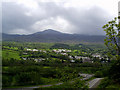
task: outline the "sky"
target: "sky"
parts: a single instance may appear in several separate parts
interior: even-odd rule
[[[65,33],[75,34],[94,35],[104,35],[105,33],[102,28],[102,26],[106,24],[109,21],[118,16],[118,1],[120,0],[3,0],[2,3],[2,31],[3,33],[14,34],[30,34],[46,30],[47,29],[51,29]]]

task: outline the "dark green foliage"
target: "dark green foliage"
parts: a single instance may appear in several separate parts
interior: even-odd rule
[[[99,86],[97,87],[101,89],[103,88],[104,89],[119,90],[120,88],[120,84],[119,83],[115,83],[112,79],[110,79],[107,77],[105,77],[101,82]]]
[[[109,71],[109,78],[113,80],[114,80],[115,83],[119,83],[120,85],[120,69],[119,71],[120,67],[120,60],[119,60],[115,62],[111,67]]]
[[[45,69],[41,67],[37,66],[23,66],[25,67],[21,66],[16,66],[10,67],[8,66],[7,68],[3,67],[3,86],[14,86],[18,85],[16,86],[31,85],[38,85],[46,83],[42,81],[44,80],[40,79],[43,77],[49,78],[50,77],[54,78],[56,74],[57,73],[55,69],[50,69],[52,68],[48,69],[48,68]]]
[[[85,81],[81,81],[80,78],[79,79],[75,79],[74,81],[74,78],[72,82],[70,81],[64,82],[63,84],[59,85],[54,85],[49,87],[45,87],[47,90],[47,88],[50,89],[51,88],[52,89],[56,89],[61,90],[61,89],[65,90],[63,89],[67,90],[71,90],[82,89],[83,88],[87,90],[89,88],[87,87],[89,86],[85,85]],[[42,89],[41,87],[40,89]]]
[[[106,76],[108,77],[104,79],[100,85],[100,88],[105,88],[109,86],[110,86],[109,88],[111,88],[111,86],[109,85],[113,85],[120,84],[120,69],[119,71],[120,67],[120,41],[119,43],[120,37],[120,23],[117,23],[117,18],[114,18],[114,20],[110,21],[105,25],[104,24],[103,28],[106,33],[106,39],[103,41],[105,41],[105,45],[107,46],[109,50],[108,54],[112,59],[114,56],[114,60],[117,60],[115,61],[114,61],[112,65],[107,69],[106,69],[101,72],[97,72],[96,75],[96,76],[100,77],[98,76]]]
[[[34,71],[30,72],[23,72],[19,74],[15,75],[15,77],[14,77],[16,81],[16,85],[35,85],[42,84],[43,83],[40,75],[36,72],[32,72]]]
[[[111,84],[111,80],[107,78],[103,79],[99,86],[99,88],[104,88]]]
[[[57,48],[58,49],[69,49],[71,47],[69,45],[65,44],[64,44],[59,43],[55,44],[50,48],[52,49],[56,48],[55,49]]]
[[[104,24],[103,28],[106,33],[105,45],[108,47],[109,51],[109,55],[112,56],[117,57],[115,59],[117,60],[111,67],[109,71],[109,78],[115,81],[116,82],[120,82],[120,69],[119,71],[120,67],[120,40],[119,42],[120,38],[120,23],[117,23],[117,18],[114,18],[114,20],[110,21],[105,25]],[[116,53],[113,53],[114,52]]]
[[[12,76],[8,76],[7,74],[7,76],[3,75],[2,78],[2,84],[4,87],[11,86]]]
[[[44,61],[43,63],[28,63],[28,61],[22,60],[14,60],[14,63],[13,61],[11,66],[11,63],[9,66],[9,64],[4,66],[3,69],[3,87],[12,86],[30,85],[35,85],[46,84],[47,81],[46,81],[41,78],[52,78],[57,79],[61,81],[67,81],[72,79],[78,77],[78,74],[79,72],[92,73],[96,72],[101,67],[97,67],[91,64],[89,66],[89,63],[85,63],[84,65],[84,62],[82,66],[82,63],[80,67],[79,63],[77,67],[77,64],[72,64],[72,62],[69,66],[69,63],[67,67],[66,65],[60,63],[59,65],[58,63],[56,67],[56,63],[47,63],[48,65],[44,67],[44,63],[45,65]],[[22,63],[19,62],[23,61],[22,62]]]
[[[106,39],[104,39],[105,43],[105,44],[108,48],[110,52],[110,54],[115,54],[116,56],[116,60],[119,56],[120,58],[120,40],[119,42],[120,38],[120,23],[117,23],[117,18],[114,18],[114,20],[110,21],[105,25],[104,24],[103,28],[106,33]],[[116,53],[113,53],[114,52]]]
[[[101,78],[102,77],[107,77],[109,75],[109,71],[112,63],[108,64],[110,65],[106,64],[102,65],[102,69],[101,67],[100,70],[95,73],[95,77]]]

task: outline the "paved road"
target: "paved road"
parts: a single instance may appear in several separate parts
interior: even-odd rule
[[[18,88],[14,88],[2,89],[3,90],[32,90],[36,88],[45,87],[47,87],[55,85],[60,85],[64,83],[58,83],[56,84],[44,85],[36,86],[28,87]]]
[[[95,79],[94,79],[88,82],[89,86],[89,88],[96,88],[100,83],[100,81],[104,78],[97,78]]]
[[[81,80],[87,80],[94,76],[94,74],[80,74],[79,72],[79,75],[83,77]]]

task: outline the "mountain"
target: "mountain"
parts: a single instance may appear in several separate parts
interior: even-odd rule
[[[48,30],[45,30],[41,32],[33,33],[36,34],[63,34],[61,32],[50,29],[46,29]]]
[[[2,35],[3,41],[11,41],[26,42],[104,42],[104,40],[105,36],[100,35],[100,36],[95,35],[91,36],[89,35],[85,35],[73,34],[61,33],[61,32],[50,29],[46,30],[44,30],[44,31],[31,34],[27,35],[21,35],[7,34],[3,33]]]

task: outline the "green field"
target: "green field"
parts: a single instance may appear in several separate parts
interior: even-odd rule
[[[4,59],[8,59],[13,58],[19,60],[20,60],[19,52],[18,51],[8,50],[3,50],[2,52],[2,56]]]

